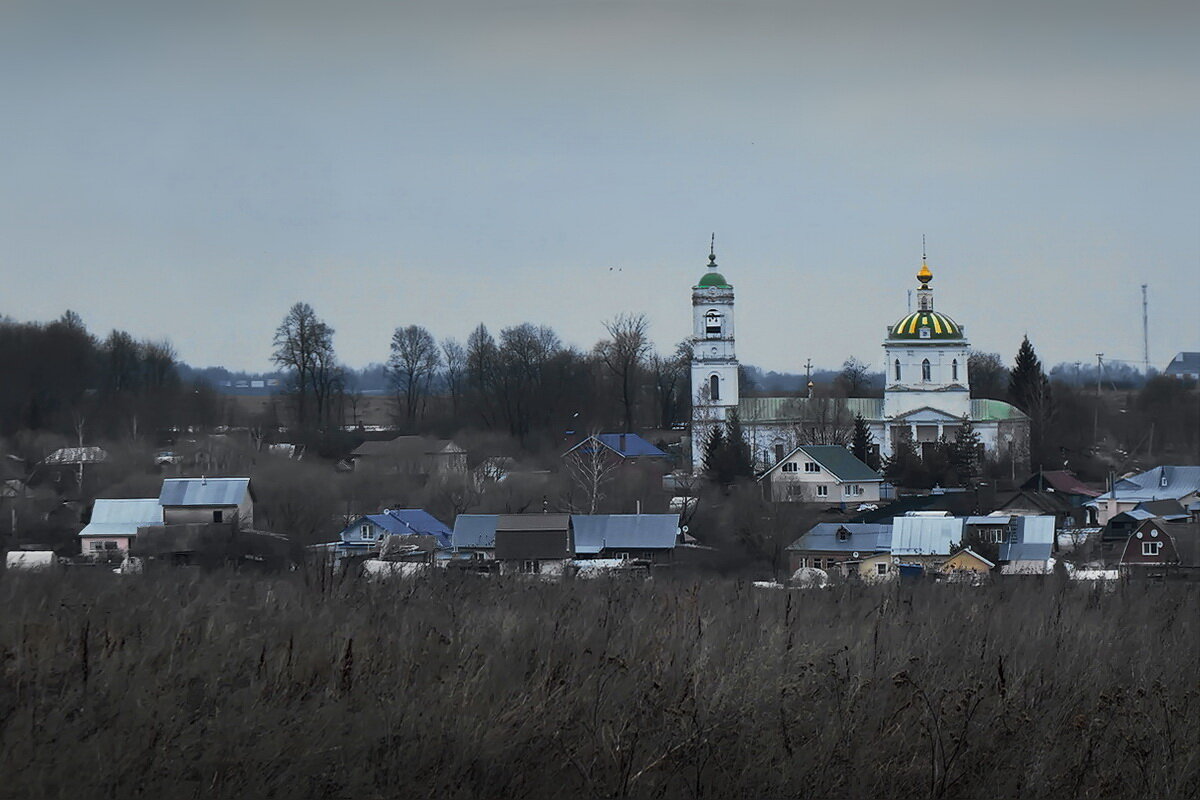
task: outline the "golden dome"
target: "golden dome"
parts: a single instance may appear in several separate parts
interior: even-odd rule
[[[923,258],[921,269],[917,272],[917,277],[922,286],[927,286],[932,279],[933,276],[931,271]]]

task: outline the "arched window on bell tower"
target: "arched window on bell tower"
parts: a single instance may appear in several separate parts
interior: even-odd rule
[[[709,378],[710,400],[715,401],[720,400],[720,381],[718,376],[714,374]]]
[[[705,315],[705,334],[707,338],[720,338],[722,331],[722,316],[717,310],[709,310]]]
[[[952,380],[955,381],[959,380],[958,363],[957,359],[953,359],[951,367],[952,367]]]
[[[931,365],[929,359],[924,359],[922,362],[922,382],[928,382],[931,380]]]
[[[895,380],[899,382],[902,378],[901,373],[901,365],[899,359],[894,360],[894,368]]]

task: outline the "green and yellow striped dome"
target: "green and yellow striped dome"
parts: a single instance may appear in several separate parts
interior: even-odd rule
[[[942,340],[963,338],[963,334],[959,325],[946,315],[932,311],[917,311],[904,317],[889,330],[892,339],[935,339]],[[922,329],[928,329],[928,333],[922,336]]]

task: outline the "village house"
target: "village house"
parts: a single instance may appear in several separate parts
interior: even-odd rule
[[[493,560],[495,557],[497,514],[459,514],[455,519],[451,542],[452,550],[455,554],[466,555],[478,560]]]
[[[349,455],[354,469],[369,468],[392,474],[437,477],[466,474],[468,461],[466,450],[451,440],[417,435],[407,435],[381,441],[365,441]]]
[[[882,476],[856,457],[845,447],[837,445],[802,445],[783,456],[760,477],[768,497],[775,502],[796,502],[830,504],[840,503],[847,504],[878,503],[881,498]]]
[[[789,575],[803,568],[838,570],[869,580],[876,580],[893,576],[894,572],[890,554],[892,533],[892,525],[876,523],[827,523],[816,525],[786,548]]]
[[[671,457],[665,452],[635,433],[602,433],[587,436],[564,453],[564,457],[584,458],[602,454],[620,465],[647,463],[660,464],[664,469],[669,468]]]
[[[1013,518],[1009,526],[1008,535],[1000,542],[998,550],[998,559],[1001,575],[1034,575],[1045,574],[1050,571],[1052,555],[1056,533],[1056,519],[1050,516],[1019,516]]]
[[[1186,509],[1191,509],[1200,499],[1200,466],[1159,466],[1149,471],[1119,479],[1113,485],[1112,489],[1085,504],[1095,515],[1096,524],[1105,525],[1117,514],[1136,509],[1141,503],[1163,500],[1176,500]]]
[[[453,533],[450,528],[422,509],[386,509],[380,513],[361,516],[350,523],[338,534],[342,547],[371,549],[379,547],[387,536],[429,536],[434,538],[441,547],[451,548]]]
[[[978,578],[988,574],[996,567],[995,563],[968,548],[961,548],[938,566],[937,571],[942,575],[953,579],[964,577]]]
[[[163,521],[163,510],[157,498],[142,498],[138,499],[96,499],[89,523],[80,531],[79,536],[83,555],[99,558],[110,557],[122,557],[128,553],[140,527],[161,525]]]
[[[1169,524],[1159,520],[1146,520],[1137,527],[1123,543],[1119,543],[1109,553],[1108,566],[1117,568],[1125,577],[1158,578],[1174,575],[1200,578],[1200,524]]]
[[[890,553],[895,564],[904,566],[919,567],[927,571],[937,570],[963,542],[965,519],[946,516],[927,516],[918,514],[894,518]]]
[[[1163,374],[1181,380],[1187,380],[1200,381],[1200,352],[1179,352],[1166,367]]]
[[[164,479],[158,502],[162,507],[162,522],[166,525],[203,523],[234,523],[235,527],[253,528],[255,523],[254,508],[254,497],[249,478],[239,477],[212,478],[201,477],[197,478],[170,478]]]
[[[495,558],[498,563],[501,574],[563,575],[574,554],[573,531],[570,514],[506,514],[497,516],[495,532]]]
[[[674,551],[680,539],[678,514],[601,514],[597,515],[572,515],[571,519],[574,535],[574,555],[580,559],[610,559],[624,562],[639,561],[658,566],[669,564],[673,561]]]

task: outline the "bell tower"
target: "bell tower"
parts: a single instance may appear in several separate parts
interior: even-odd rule
[[[703,460],[704,446],[714,426],[723,424],[730,409],[738,407],[739,398],[738,363],[735,350],[734,327],[734,289],[718,270],[715,254],[715,238],[714,234],[706,272],[692,290],[693,316],[693,354],[691,368],[693,469],[699,469]]]

